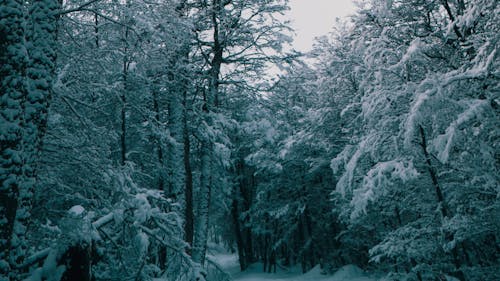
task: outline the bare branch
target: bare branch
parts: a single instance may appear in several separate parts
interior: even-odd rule
[[[75,8],[70,9],[66,10],[62,10],[57,13],[57,15],[62,15],[74,12],[82,11],[87,7],[101,0],[91,0]]]

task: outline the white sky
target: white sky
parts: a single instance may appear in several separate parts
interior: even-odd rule
[[[296,34],[293,45],[296,50],[303,51],[310,51],[315,37],[324,35],[331,31],[335,23],[335,18],[341,18],[353,13],[355,11],[355,7],[351,0],[290,0],[290,5],[291,9],[289,12],[290,19],[292,20],[292,26],[295,30]]]

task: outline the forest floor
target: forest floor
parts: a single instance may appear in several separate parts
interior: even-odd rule
[[[314,267],[313,269],[306,273],[302,274],[300,267],[286,268],[277,267],[276,273],[264,273],[262,263],[253,264],[246,270],[241,273],[239,266],[237,254],[226,253],[216,250],[211,253],[209,258],[218,264],[227,272],[231,275],[234,281],[376,281],[380,278],[371,277],[366,274],[359,268],[353,265],[348,265],[341,268],[332,275],[321,274],[319,266]]]

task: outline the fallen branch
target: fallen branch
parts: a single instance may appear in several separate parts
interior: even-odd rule
[[[207,256],[206,260],[207,262],[207,267],[206,269],[208,273],[209,271],[209,270],[208,266],[211,265],[217,270],[218,274],[220,274],[224,279],[225,280],[232,280],[231,275],[224,270],[220,265],[209,257]]]
[[[98,229],[112,221],[114,216],[112,212],[100,218],[94,222],[92,224],[93,227],[97,229]]]
[[[52,248],[49,247],[39,251],[30,256],[31,257],[26,258],[22,264],[18,266],[19,269],[24,268],[25,268],[42,260],[47,257],[52,249]]]
[[[47,247],[47,248],[41,250],[37,252],[25,259],[23,263],[16,268],[20,269],[26,268],[44,259],[48,256],[52,249],[51,247]],[[97,230],[107,224],[113,220],[113,213],[111,212],[92,223],[92,226]]]

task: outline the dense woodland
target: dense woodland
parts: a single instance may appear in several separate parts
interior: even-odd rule
[[[326,274],[348,263],[386,276],[386,280],[444,280],[446,274],[462,281],[500,280],[500,62],[499,58],[500,10],[497,0],[361,0],[357,13],[316,42],[313,52],[304,55],[290,50],[292,31],[283,16],[289,8],[286,0],[43,0],[37,1],[1,0],[0,5],[0,280],[195,280],[225,281],[229,278],[207,255],[207,244],[218,243],[237,253],[242,271],[256,261],[264,262],[264,270],[299,265],[305,272],[319,263]]]

